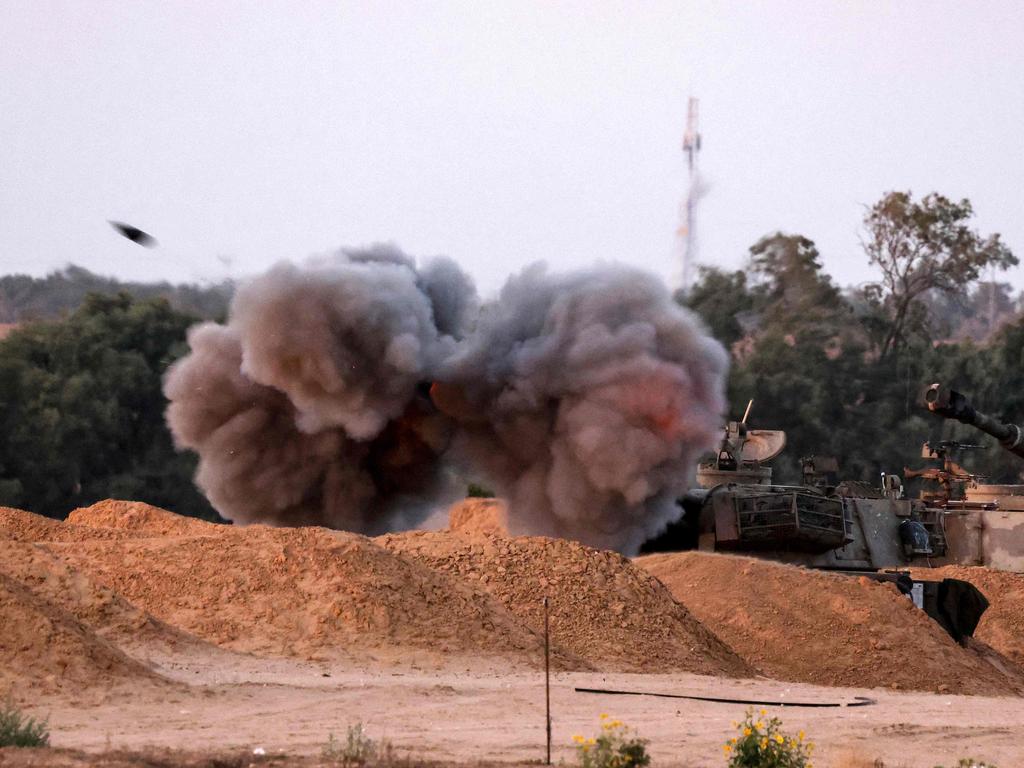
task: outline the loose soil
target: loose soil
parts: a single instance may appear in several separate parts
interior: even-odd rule
[[[700,552],[687,552],[639,557],[635,562],[658,578],[696,617],[762,673],[772,678],[830,685],[878,687],[990,695],[1024,690],[1024,675],[1011,663],[1002,664],[1002,669],[986,660],[988,652],[961,647],[891,584],[749,558]]]
[[[76,695],[85,689],[115,689],[146,684],[159,684],[164,681],[143,664],[130,658],[114,644],[100,637],[72,615],[40,597],[25,586],[5,574],[0,573],[0,614],[3,618],[3,630],[0,634],[0,690],[27,695],[29,686],[34,695],[61,692]]]
[[[383,547],[459,579],[473,583],[496,597],[512,614],[536,632],[544,629],[544,597],[549,598],[550,630],[554,643],[599,669],[641,672],[682,671],[713,675],[750,676],[751,668],[694,618],[660,583],[617,553],[595,550],[571,541],[536,537],[505,538],[488,534],[464,535],[453,532],[417,532],[385,535],[376,539]]]
[[[534,657],[542,639],[519,623],[486,592],[391,553],[362,536],[316,528],[231,527],[210,525],[204,535],[47,545],[53,553],[158,618],[218,646],[241,652],[277,655],[341,655],[385,659],[405,649],[419,652],[418,658],[443,662],[446,656],[464,654],[499,656],[515,663]]]
[[[487,534],[502,536],[508,536],[508,522],[506,505],[501,499],[491,498],[467,498],[466,500],[453,504],[449,510],[448,530],[468,535]]]
[[[176,514],[144,503],[119,500],[105,500],[88,507],[76,509],[69,513],[67,523],[95,528],[134,532],[138,535],[154,537],[200,535],[215,535],[224,526]]]
[[[954,578],[972,582],[986,597],[990,603],[977,628],[974,636],[1017,664],[1024,665],[1024,574],[996,571],[981,567],[959,566],[948,566],[935,569],[913,569],[913,578],[926,579]]]
[[[93,539],[107,540],[131,537],[135,534],[128,531],[95,528],[64,522],[40,515],[12,508],[0,507],[0,540],[7,540],[27,542],[62,541],[81,541]]]

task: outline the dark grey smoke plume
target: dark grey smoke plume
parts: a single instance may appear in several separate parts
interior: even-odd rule
[[[459,460],[469,476],[489,481],[509,499],[513,532],[558,535],[630,553],[675,515],[674,499],[688,485],[698,454],[713,445],[720,426],[726,356],[651,275],[618,266],[551,276],[539,265],[510,280],[497,301],[479,308],[471,281],[451,260],[437,259],[418,270],[413,260],[391,246],[342,253],[303,267],[280,265],[238,290],[227,326],[203,324],[190,332],[191,354],[176,364],[167,375],[168,421],[178,445],[200,453],[197,482],[223,516],[241,523],[318,524],[370,533],[412,525],[444,494],[444,459]]]
[[[237,330],[242,346],[242,370],[251,380],[282,391],[298,410],[297,426],[307,434],[338,426],[355,439],[367,440],[379,434],[388,422],[401,414],[419,381],[430,376],[436,365],[454,350],[454,339],[442,335],[435,322],[434,297],[425,292],[411,263],[400,263],[397,253],[376,250],[340,257],[335,264],[306,269],[283,263],[240,288],[231,306],[231,326]],[[439,314],[445,317],[456,310],[441,306]],[[464,296],[445,297],[459,306]]]
[[[462,314],[476,302],[470,281],[445,259],[429,265],[423,275],[417,274],[411,260],[395,249],[379,246],[369,250],[348,252],[305,268],[282,264],[240,288],[233,302],[227,327],[206,323],[190,331],[191,354],[174,365],[166,376],[167,419],[178,447],[193,449],[201,456],[196,481],[221,515],[236,522],[287,525],[318,524],[370,533],[413,524],[419,513],[425,514],[442,484],[438,458],[448,444],[450,424],[430,403],[426,389],[437,365],[454,351],[456,338],[437,329],[433,316],[447,318],[446,330],[460,335]],[[450,274],[450,289],[430,291],[432,274]]]
[[[495,304],[486,307],[475,332],[442,368],[435,392],[440,406],[456,418],[460,426],[456,453],[471,466],[484,469],[508,501],[511,532],[562,536],[631,553],[678,514],[674,501],[687,488],[700,453],[713,446],[720,429],[727,358],[719,344],[705,334],[653,276],[619,266],[552,276],[538,265],[509,281]]]

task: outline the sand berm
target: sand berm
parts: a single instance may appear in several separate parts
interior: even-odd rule
[[[630,559],[565,540],[504,536],[500,503],[470,499],[452,509],[448,531],[410,531],[371,538],[319,528],[234,527],[189,519],[138,502],[108,501],[74,511],[64,523],[19,510],[0,508],[0,617],[15,630],[0,634],[0,686],[17,692],[84,692],[126,685],[173,686],[148,659],[163,648],[394,666],[529,669],[542,664],[543,597],[548,597],[555,669],[619,672],[682,672],[738,678],[761,676],[797,682],[1010,696],[1024,691],[1020,637],[1024,636],[1024,587],[1020,575],[962,571],[953,574],[976,582],[993,603],[975,641],[961,648],[889,585],[743,558],[692,552]]]

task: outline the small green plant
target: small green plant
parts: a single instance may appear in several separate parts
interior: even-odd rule
[[[635,730],[631,732],[621,721],[610,719],[607,714],[600,714],[601,728],[597,737],[589,738],[578,735],[573,737],[581,768],[638,768],[649,765],[651,759],[646,750],[647,740],[639,738]]]
[[[39,721],[26,715],[14,705],[9,697],[4,705],[0,706],[0,747],[44,747],[49,746],[49,731],[47,720]]]
[[[813,768],[810,758],[814,745],[805,740],[804,732],[800,731],[795,737],[786,735],[781,729],[782,723],[777,717],[767,718],[767,711],[762,709],[757,717],[752,709],[748,709],[743,722],[734,724],[740,734],[730,739],[723,747],[729,768]]]
[[[389,764],[393,763],[393,747],[387,740],[380,743],[368,737],[363,729],[362,722],[348,727],[346,737],[343,742],[335,738],[333,733],[329,735],[328,743],[322,748],[322,756],[327,760],[340,765],[354,768],[378,763]]]
[[[494,492],[482,485],[472,482],[468,484],[466,496],[468,498],[494,498],[495,496]]]
[[[972,758],[961,758],[953,768],[997,768],[994,764],[982,761],[977,761]],[[936,768],[943,768],[943,766],[936,766]]]

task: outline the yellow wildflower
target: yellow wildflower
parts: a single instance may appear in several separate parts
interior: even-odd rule
[[[728,744],[724,744],[726,745],[723,745],[723,751],[727,754],[731,751],[732,747]]]
[[[601,713],[599,716],[601,720],[604,720],[608,718],[610,716],[606,713]]]
[[[802,730],[798,732],[798,739],[799,741],[803,741],[805,737],[805,732]]]
[[[767,737],[762,737],[762,738],[759,745],[761,750],[767,749],[766,748],[768,744],[768,740]]]
[[[784,743],[784,737],[780,734],[776,734],[774,738],[776,742],[780,745]]]
[[[734,737],[730,739],[730,741],[733,745],[734,744],[738,741],[737,737]]]
[[[746,736],[750,736],[752,732],[752,731],[749,727],[745,727],[743,731],[743,735]]]
[[[586,744],[591,745],[591,746],[597,743],[595,738],[589,738],[591,739],[587,739]]]
[[[763,728],[764,727],[763,722],[759,720],[754,725],[755,728],[759,730]]]
[[[585,738],[581,735],[573,735],[572,739],[575,743],[580,744],[584,743]]]
[[[766,716],[767,714],[767,713],[766,709],[761,709],[760,712],[761,716]]]

